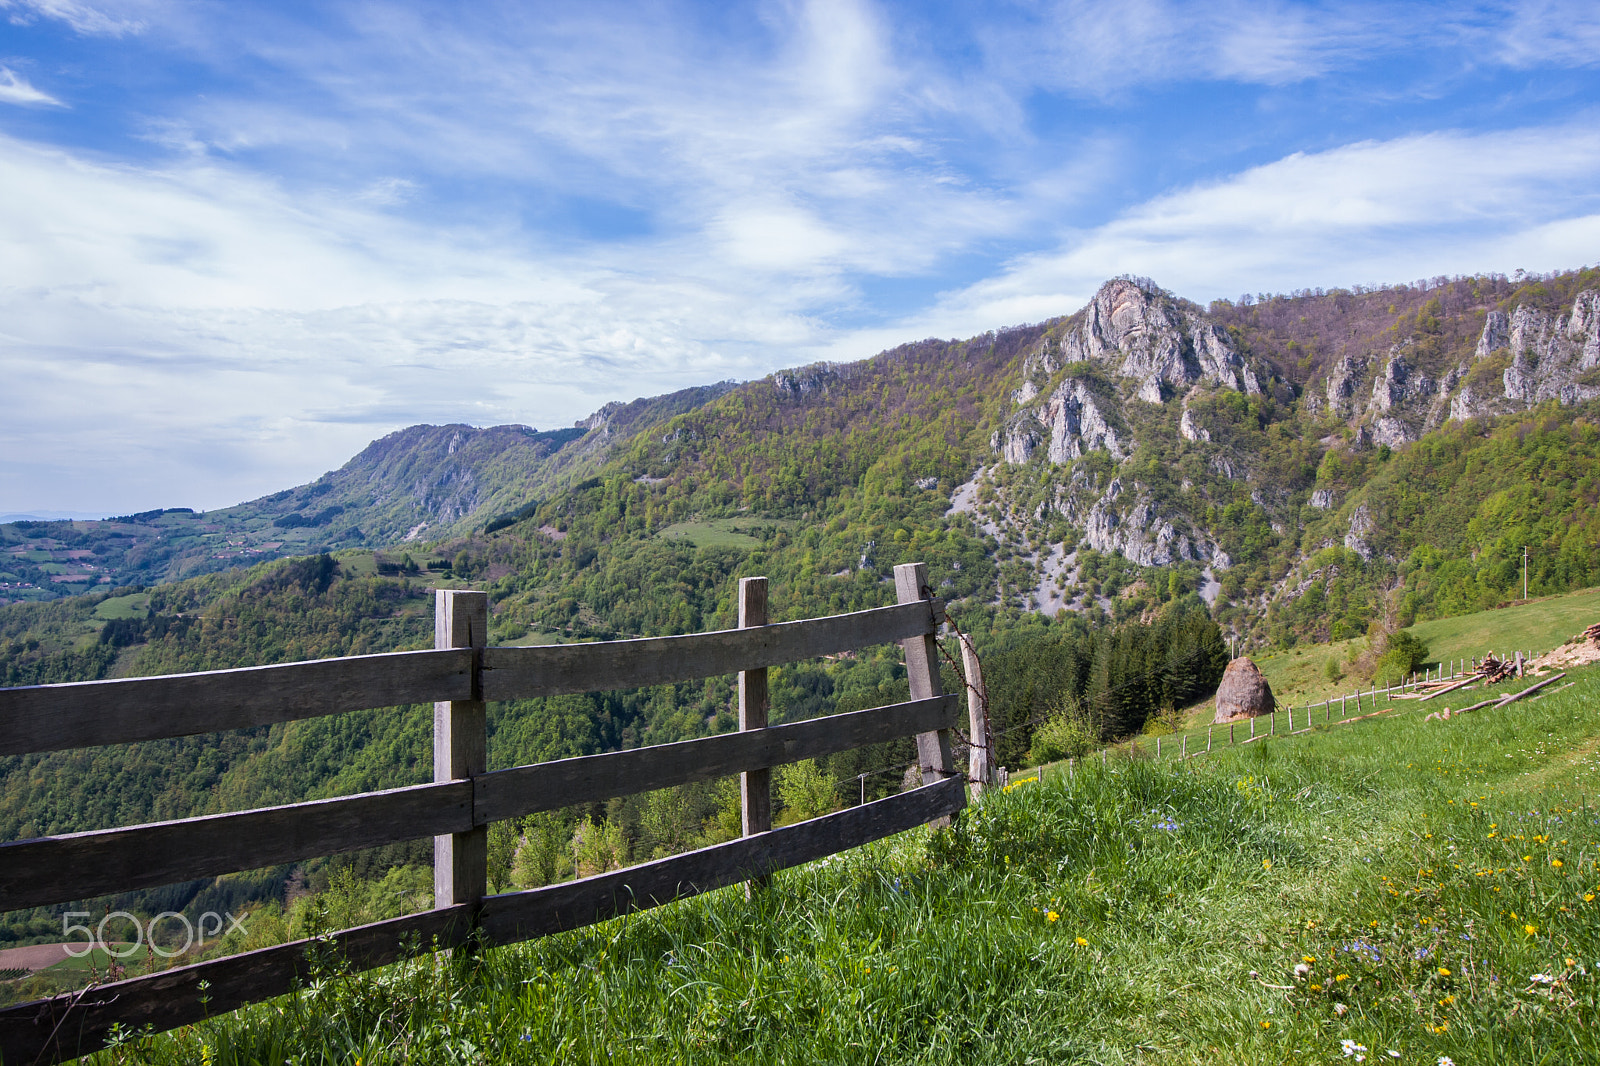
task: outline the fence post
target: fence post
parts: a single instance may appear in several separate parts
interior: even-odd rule
[[[908,638],[902,644],[912,701],[942,695],[937,644],[933,632]],[[924,783],[929,784],[955,776],[948,729],[917,735],[919,763]],[[898,603],[934,600],[924,562],[895,565],[894,574]],[[946,816],[929,823],[936,826],[947,826],[950,819]],[[935,612],[942,616],[942,607]]]
[[[993,732],[988,719],[986,689],[980,662],[974,648],[963,632],[958,637],[962,652],[962,661],[968,687],[969,735],[972,739],[969,748],[969,771],[973,796],[979,797],[992,780],[992,758]]]
[[[740,779],[743,836],[751,836],[771,830],[771,771],[769,767],[741,772]],[[769,707],[767,667],[738,672],[739,726],[741,731],[767,728]],[[766,577],[746,577],[739,581],[738,628],[765,626],[768,620],[768,583]],[[770,878],[758,877],[746,883],[747,894],[768,884]]]
[[[471,778],[486,772],[486,710],[481,695],[481,653],[474,657],[472,699],[434,703],[434,781],[441,782]],[[487,826],[460,833],[434,837],[434,906],[441,909],[463,903],[478,904],[487,892]],[[435,648],[485,648],[487,639],[488,596],[487,592],[438,589],[435,597]]]

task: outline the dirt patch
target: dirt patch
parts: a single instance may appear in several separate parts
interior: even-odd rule
[[[1597,626],[1592,626],[1559,647],[1530,662],[1526,667],[1537,675],[1553,669],[1560,670],[1600,662],[1600,634],[1596,634]]]
[[[43,970],[69,959],[66,948],[71,948],[76,951],[83,951],[86,944],[82,940],[76,942],[35,945],[0,950],[0,970],[13,969],[25,969],[31,971]],[[117,943],[111,947],[121,947]]]

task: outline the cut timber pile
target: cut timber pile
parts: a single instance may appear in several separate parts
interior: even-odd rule
[[[1490,654],[1479,664],[1477,673],[1488,684],[1494,684],[1512,677],[1517,673],[1517,663],[1512,659],[1501,660]]]
[[[1554,650],[1529,663],[1529,668],[1538,674],[1551,669],[1562,669],[1600,662],[1600,622],[1589,626],[1582,632]]]

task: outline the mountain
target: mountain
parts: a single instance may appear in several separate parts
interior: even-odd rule
[[[147,585],[293,555],[430,540],[482,523],[484,516],[521,508],[562,482],[580,479],[603,462],[614,442],[646,425],[693,408],[733,387],[726,383],[687,389],[661,397],[609,404],[571,428],[539,432],[521,424],[480,428],[463,425],[409,427],[377,440],[339,469],[312,482],[231,507],[203,513],[184,508],[159,509],[97,521],[47,519],[0,523],[0,602],[49,600],[99,587]]]
[[[525,427],[412,427],[375,442],[342,468],[307,485],[205,515],[167,510],[97,522],[0,526],[7,580],[45,569],[54,592],[101,584],[144,583],[315,550],[394,547],[391,564],[495,577],[504,630],[595,634],[676,630],[705,622],[729,573],[756,558],[806,603],[864,603],[895,559],[925,557],[948,595],[986,610],[1138,617],[1193,591],[1240,637],[1280,643],[1496,602],[1510,595],[1510,563],[1529,548],[1531,587],[1555,591],[1593,581],[1594,412],[1600,397],[1600,270],[1533,277],[1474,276],[1379,288],[1321,290],[1195,305],[1145,279],[1113,278],[1073,315],[962,340],[914,342],[859,362],[815,365],[606,408],[571,429],[539,433]]]

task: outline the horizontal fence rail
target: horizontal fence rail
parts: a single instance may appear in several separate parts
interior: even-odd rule
[[[762,886],[769,874],[953,815],[966,804],[966,781],[953,767],[948,733],[961,716],[961,699],[941,693],[933,637],[944,616],[920,563],[896,567],[896,606],[796,622],[765,624],[765,578],[742,579],[740,629],[661,638],[528,648],[486,648],[487,596],[476,592],[439,591],[435,649],[163,677],[0,689],[0,754],[23,754],[217,732],[367,708],[432,702],[434,722],[434,783],[272,807],[0,844],[0,912],[35,907],[260,868],[430,836],[435,838],[435,909],[324,936],[172,969],[0,1010],[0,1059],[47,1064],[99,1049],[111,1029],[163,1031],[285,993],[332,964],[347,972],[375,968],[434,949],[511,943],[578,927],[736,883]],[[485,834],[490,822],[726,776],[744,774],[745,835],[733,841],[608,873],[521,892],[486,897]],[[741,731],[675,743],[487,771],[484,702],[681,682],[737,672],[740,679]],[[897,795],[775,830],[764,819],[772,767],[915,735],[923,785]],[[892,642],[903,645],[912,698],[907,702],[776,726],[765,724],[765,671],[770,666]]]
[[[199,673],[0,689],[0,755],[35,753],[175,737],[259,726],[366,708],[458,700],[504,700],[646,686],[692,680],[899,641],[932,631],[943,616],[939,601],[925,600],[847,614],[743,629],[603,643],[478,649],[482,668],[475,668],[474,648],[442,649],[382,654]]]
[[[371,707],[471,698],[473,655],[467,648],[393,653],[196,673],[0,689],[0,755],[39,753],[109,744],[118,744],[254,727]]]
[[[746,732],[522,766],[464,779],[275,807],[0,844],[0,911],[23,909],[275,865],[425,837],[462,832],[505,819],[814,758],[918,733],[950,728],[958,722],[959,698],[948,695]]]

